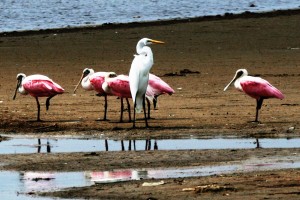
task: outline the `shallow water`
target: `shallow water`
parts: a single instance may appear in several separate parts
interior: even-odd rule
[[[16,137],[5,141],[0,142],[0,154],[30,153],[50,153],[73,152],[84,152],[107,151],[126,151],[133,150],[137,151],[150,150],[191,150],[214,149],[248,149],[260,147],[261,148],[300,148],[300,138],[293,138],[289,139],[283,138],[262,138],[257,141],[255,138],[222,138],[200,139],[191,138],[189,139],[171,139],[149,140],[109,140],[93,138],[89,139],[71,138],[51,138],[47,139],[29,138],[24,138]]]
[[[39,1],[25,0],[18,1],[12,0],[0,0],[0,32],[5,32],[25,30],[34,30],[54,28],[74,27],[83,26],[100,25],[106,23],[121,23],[162,20],[180,18],[187,18],[214,15],[229,13],[241,13],[247,11],[256,12],[269,11],[283,9],[292,9],[299,8],[300,4],[300,0],[266,0],[262,1],[254,0],[239,0],[237,1],[227,0],[222,1],[216,0],[152,0],[148,1],[126,0],[102,1],[90,0],[76,0],[72,1],[52,0],[37,0]]]
[[[39,191],[48,191],[57,190],[69,187],[75,187],[88,186],[94,184],[91,180],[85,177],[85,173],[81,172],[22,172],[0,171],[0,189],[1,199],[20,199],[24,200],[31,199],[39,199],[46,200],[54,198],[41,198],[43,197],[36,198],[34,194],[32,195],[26,195],[24,194],[33,193]]]
[[[225,165],[196,167],[174,168],[142,169],[127,169],[108,171],[64,172],[22,172],[0,171],[0,188],[1,198],[6,199],[50,199],[48,198],[37,198],[33,193],[40,191],[50,191],[57,190],[69,187],[78,187],[89,186],[95,183],[98,184],[124,181],[139,180],[144,180],[145,183],[150,179],[158,179],[156,180],[167,178],[180,178],[200,176],[218,175],[241,172],[263,171],[270,170],[279,169],[300,168],[300,162],[299,157],[278,157],[276,158],[272,158],[256,160],[248,160],[238,163]]]

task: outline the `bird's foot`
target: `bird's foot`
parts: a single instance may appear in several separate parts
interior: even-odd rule
[[[262,124],[261,121],[255,120],[254,121],[250,121],[250,123],[258,124]]]

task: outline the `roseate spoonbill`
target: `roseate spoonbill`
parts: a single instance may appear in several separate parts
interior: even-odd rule
[[[17,85],[14,96],[13,95],[13,100],[15,100],[17,91],[22,94],[25,95],[29,94],[34,97],[35,97],[37,104],[38,113],[37,114],[37,121],[41,121],[40,116],[40,106],[39,102],[38,97],[48,97],[46,101],[46,110],[48,110],[50,105],[50,99],[57,95],[57,94],[61,94],[65,91],[62,87],[46,76],[37,74],[38,75],[31,75],[26,77],[26,75],[22,73],[18,73],[20,74],[17,74]]]
[[[284,97],[282,93],[276,88],[273,86],[267,81],[259,77],[248,76],[248,73],[246,69],[240,69],[238,70],[237,70],[235,75],[231,82],[224,88],[224,92],[234,81],[234,85],[237,90],[244,92],[251,97],[256,99],[257,103],[256,112],[255,122],[258,122],[258,118],[259,110],[260,110],[264,99],[273,98],[283,99]]]
[[[104,117],[103,120],[107,120],[107,116],[106,118],[107,112],[107,95],[102,88],[102,84],[103,84],[105,80],[105,76],[109,73],[107,72],[97,72],[95,73],[93,69],[89,68],[85,68],[79,81],[74,90],[74,95],[80,83],[81,83],[83,89],[88,91],[93,90],[94,90],[97,92],[97,96],[104,96],[105,100],[104,109],[105,109],[104,113]]]
[[[165,42],[150,39],[148,38],[144,38],[140,40],[139,40],[136,46],[137,56],[136,54],[132,62],[129,74],[130,86],[131,95],[133,100],[134,105],[134,109],[133,128],[135,127],[135,116],[136,112],[140,113],[143,106],[146,127],[148,127],[148,124],[145,109],[145,96],[148,84],[150,68],[151,70],[153,63],[153,54],[151,48],[145,45],[156,44],[162,44]]]
[[[123,120],[123,113],[124,107],[123,102],[123,98],[125,98],[127,102],[129,118],[129,121],[131,121],[130,106],[128,99],[128,98],[132,98],[131,97],[129,82],[129,77],[125,75],[118,75],[112,71],[105,76],[105,81],[102,85],[102,89],[108,94],[120,97],[121,101],[121,111],[120,122],[124,121]]]
[[[167,94],[171,95],[175,92],[167,83],[157,76],[153,74],[150,73],[149,75],[149,79],[146,94],[146,99],[148,103],[148,119],[150,119],[150,100],[151,102],[152,100],[154,109],[156,109],[158,95],[159,96],[163,94]]]
[[[129,117],[129,121],[131,121],[130,110],[130,105],[127,98],[131,98],[131,95],[129,83],[129,77],[126,75],[118,75],[114,72],[111,72],[106,75],[105,80],[105,81],[102,85],[103,90],[108,94],[109,94],[120,97],[121,99],[121,113],[120,122],[122,122],[122,116],[123,118],[122,112],[124,107],[123,104],[123,98],[126,98],[128,107]],[[149,85],[147,86],[146,97],[148,105],[148,118],[150,118],[150,101],[153,101],[154,105],[155,108],[156,105],[157,97],[162,94],[170,94],[170,95],[174,93],[174,90],[165,82],[154,74],[149,74]]]

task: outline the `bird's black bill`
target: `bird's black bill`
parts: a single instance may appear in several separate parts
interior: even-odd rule
[[[21,81],[22,80],[18,80],[17,84],[13,98],[13,100],[15,100],[18,88],[20,87]]]

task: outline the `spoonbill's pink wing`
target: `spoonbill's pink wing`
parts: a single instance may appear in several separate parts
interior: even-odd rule
[[[90,77],[90,82],[92,85],[95,91],[100,94],[104,94],[105,93],[103,89],[102,88],[102,84],[103,84],[105,80],[105,76],[95,76],[97,75]]]
[[[174,90],[165,82],[160,78],[153,74],[150,74],[149,76],[149,80],[147,90],[147,96],[152,96],[152,97],[161,95],[162,94],[168,94],[170,95],[174,93]]]
[[[24,90],[25,89],[31,96],[38,97],[48,97],[57,94],[62,94],[64,91],[64,89],[59,85],[50,80],[29,80],[23,83]]]
[[[258,77],[253,77],[250,79],[245,79],[240,82],[241,85],[244,92],[250,96],[256,99],[263,98],[267,99],[268,98],[274,98],[283,99],[284,97],[282,93],[276,88],[273,86],[267,81]]]
[[[131,95],[129,81],[129,77],[124,75],[120,75],[114,78],[110,78],[106,81],[111,90],[111,93],[116,96],[118,96],[124,98],[131,98]]]

